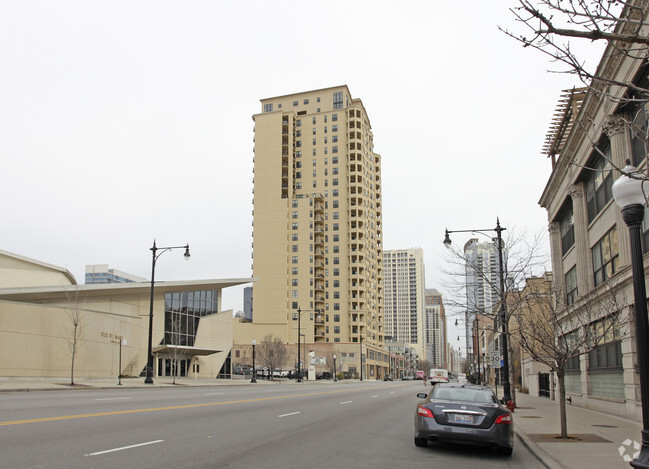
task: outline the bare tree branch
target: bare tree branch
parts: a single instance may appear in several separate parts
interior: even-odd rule
[[[269,379],[271,379],[273,375],[273,371],[277,369],[283,369],[288,359],[288,353],[285,345],[280,338],[268,334],[256,347],[260,363],[268,369],[269,373]]]
[[[83,315],[80,307],[85,303],[85,296],[81,296],[77,285],[73,290],[65,290],[66,294],[67,308],[66,308],[69,326],[66,330],[65,333],[71,358],[70,379],[70,384],[74,385],[74,378],[75,360],[81,346],[85,341],[83,322]]]

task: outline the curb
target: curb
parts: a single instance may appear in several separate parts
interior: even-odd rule
[[[534,456],[539,462],[548,469],[566,469],[566,467],[556,460],[536,443],[532,441],[522,429],[515,423],[514,423],[516,434],[519,438],[521,442]]]
[[[235,380],[230,382],[193,384],[180,382],[175,384],[169,383],[162,383],[150,385],[139,384],[133,385],[126,383],[122,385],[101,383],[96,385],[91,384],[92,379],[84,383],[78,382],[78,387],[67,385],[53,386],[52,383],[42,384],[31,387],[27,383],[27,387],[2,388],[3,383],[0,379],[0,394],[7,393],[53,392],[64,391],[88,391],[111,390],[145,390],[158,389],[181,388],[197,388],[201,387],[208,388],[214,387],[249,386],[259,386],[263,387],[271,385],[295,386],[299,386],[303,384],[292,381],[273,381],[261,380],[256,383],[250,383],[249,380]],[[322,385],[333,384],[333,381],[317,381],[305,383],[309,385]],[[351,380],[336,382],[336,386],[341,385],[358,384]]]

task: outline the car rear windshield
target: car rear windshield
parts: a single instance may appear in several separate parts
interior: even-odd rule
[[[474,389],[458,388],[453,387],[449,388],[436,388],[433,393],[432,398],[441,400],[460,401],[474,402],[491,403],[495,403],[496,401],[493,393],[487,390]]]

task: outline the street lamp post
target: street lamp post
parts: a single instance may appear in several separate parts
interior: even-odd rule
[[[359,355],[360,363],[360,381],[363,381],[363,363],[362,344],[363,339],[362,335],[359,336],[360,352],[360,357]]]
[[[300,383],[302,382],[301,369],[300,343],[301,327],[301,310],[298,306],[298,337],[297,360],[298,364],[297,377],[296,382]]]
[[[478,383],[476,384],[482,384],[482,379],[481,375],[482,367],[481,360],[480,341],[478,328],[476,326],[476,339],[477,363],[478,369],[477,368],[478,379]]]
[[[303,383],[302,379],[301,366],[300,353],[301,343],[300,345],[301,322],[301,314],[308,312],[315,312],[319,315],[319,310],[306,310],[302,311],[300,307],[298,307],[298,348],[297,352],[298,362],[297,378],[296,382]],[[305,340],[306,342],[306,335]]]
[[[256,357],[255,352],[256,340],[252,338],[252,361],[253,367],[252,374],[251,383],[257,383],[256,377],[256,373],[255,358]]]
[[[481,339],[481,353],[483,361],[483,383],[488,385],[489,381],[488,370],[490,369],[487,365],[486,332],[485,326],[483,326],[482,334]]]
[[[640,452],[630,465],[637,468],[649,468],[649,368],[649,342],[649,321],[647,315],[647,300],[641,238],[642,224],[646,202],[646,196],[648,188],[643,185],[649,181],[640,179],[644,177],[627,161],[627,165],[624,169],[624,173],[613,185],[612,190],[615,201],[622,209],[622,217],[629,230],[631,252],[634,299],[637,357],[639,369],[642,412],[643,419],[642,440]],[[638,178],[630,177],[626,174],[638,176]]]
[[[449,236],[450,233],[479,233],[488,236],[484,231],[496,232],[497,236],[499,264],[500,303],[500,307],[499,316],[502,330],[501,349],[503,364],[503,400],[508,403],[511,401],[511,391],[509,379],[509,373],[508,340],[506,302],[503,257],[503,250],[502,233],[506,228],[501,227],[498,217],[496,227],[492,229],[468,230],[445,230],[445,238],[443,242],[446,247],[450,248],[452,242]]]
[[[334,367],[334,382],[338,382],[337,377],[336,358],[336,354],[333,355]]]
[[[148,330],[148,357],[145,382],[147,384],[153,384],[153,366],[152,343],[153,308],[154,300],[154,290],[155,268],[157,259],[165,252],[175,249],[185,249],[184,257],[188,262],[190,256],[188,243],[184,246],[161,247],[157,247],[154,239],[153,245],[150,249],[152,252],[152,269],[151,280],[150,303],[149,321]]]

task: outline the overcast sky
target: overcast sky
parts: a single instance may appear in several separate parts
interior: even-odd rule
[[[260,112],[262,98],[346,84],[355,98],[361,98],[372,123],[375,151],[382,155],[384,250],[422,247],[425,255],[427,287],[443,290],[440,268],[444,230],[494,227],[497,216],[506,228],[533,233],[547,228],[547,216],[537,203],[551,170],[551,163],[540,151],[561,91],[576,84],[571,76],[546,73],[553,66],[539,53],[525,49],[497,29],[497,25],[513,27],[512,0],[418,1],[351,0],[305,1],[58,1],[0,2],[0,152],[2,163],[0,248],[69,269],[82,284],[86,264],[102,264],[150,279],[152,239],[160,246],[190,244],[192,259],[184,264],[181,251],[165,253],[157,263],[156,278],[162,280],[251,277],[253,132],[252,115]],[[242,288],[224,291],[224,309],[242,309]],[[461,245],[470,237],[457,234],[453,241]]]

